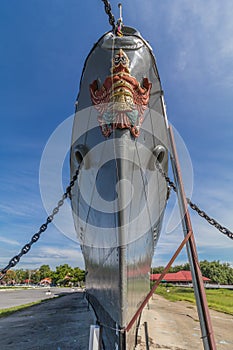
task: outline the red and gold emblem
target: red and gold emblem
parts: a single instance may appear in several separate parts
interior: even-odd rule
[[[130,75],[129,64],[129,59],[125,52],[121,49],[113,56],[111,71],[111,75],[106,78],[101,88],[98,88],[98,83],[96,79],[90,86],[91,100],[100,114],[98,118],[103,135],[107,137],[111,134],[112,130],[117,128],[122,129],[130,129],[131,133],[134,137],[138,137],[141,124],[142,124],[144,112],[148,105],[151,87],[152,85],[147,78],[143,78],[142,87],[135,77]]]

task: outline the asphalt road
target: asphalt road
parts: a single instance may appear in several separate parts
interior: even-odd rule
[[[60,288],[54,287],[50,288],[44,287],[40,287],[42,288],[22,289],[13,288],[11,289],[0,289],[0,310],[3,309],[21,305],[41,300],[48,299],[58,296],[62,294],[71,292],[75,291],[70,288]]]

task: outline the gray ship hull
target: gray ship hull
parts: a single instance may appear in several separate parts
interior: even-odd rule
[[[77,108],[74,120],[71,153],[71,177],[79,165],[80,169],[78,181],[73,188],[71,196],[73,214],[77,237],[80,243],[86,266],[86,284],[87,296],[95,311],[98,323],[102,326],[104,349],[134,349],[136,336],[136,325],[125,335],[124,330],[145,298],[149,290],[150,269],[155,247],[160,234],[162,220],[167,198],[167,184],[155,166],[156,159],[160,162],[163,172],[167,172],[167,139],[166,126],[163,110],[161,86],[154,58],[148,45],[134,29],[125,28],[124,37],[117,37],[111,33],[104,35],[93,48],[86,61],[82,76]],[[98,79],[98,92],[101,91],[101,85],[109,74],[112,58],[117,49],[124,49],[130,61],[130,75],[140,82],[146,77],[151,83],[150,97],[147,107],[143,111],[143,117],[137,129],[113,127],[109,136],[104,135],[103,121],[99,127],[100,110],[107,110],[105,106],[101,108],[93,106],[93,101],[90,94],[90,85],[94,79]],[[122,105],[117,101],[113,107],[118,110],[122,109]],[[138,133],[135,138],[134,129]]]

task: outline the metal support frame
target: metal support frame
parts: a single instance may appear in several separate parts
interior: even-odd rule
[[[204,286],[197,253],[195,240],[193,234],[191,234],[186,244],[187,251],[192,277],[194,291],[201,329],[202,335],[203,345],[205,350],[216,350],[216,346],[207,302]],[[176,184],[179,206],[181,217],[184,236],[186,237],[190,232],[193,233],[187,202],[183,185],[181,171],[174,137],[171,125],[168,128],[168,135],[170,143],[171,149],[171,160],[175,183]]]
[[[174,261],[181,251],[187,242],[190,237],[192,233],[191,230],[186,236],[181,243],[165,268],[156,282],[153,286],[140,306],[130,321],[125,329],[126,332],[130,332],[129,331],[140,316],[144,308],[147,304],[162,280]]]

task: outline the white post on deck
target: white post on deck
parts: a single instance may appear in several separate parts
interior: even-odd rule
[[[96,325],[91,325],[90,328],[89,345],[89,350],[100,350],[100,327]]]

